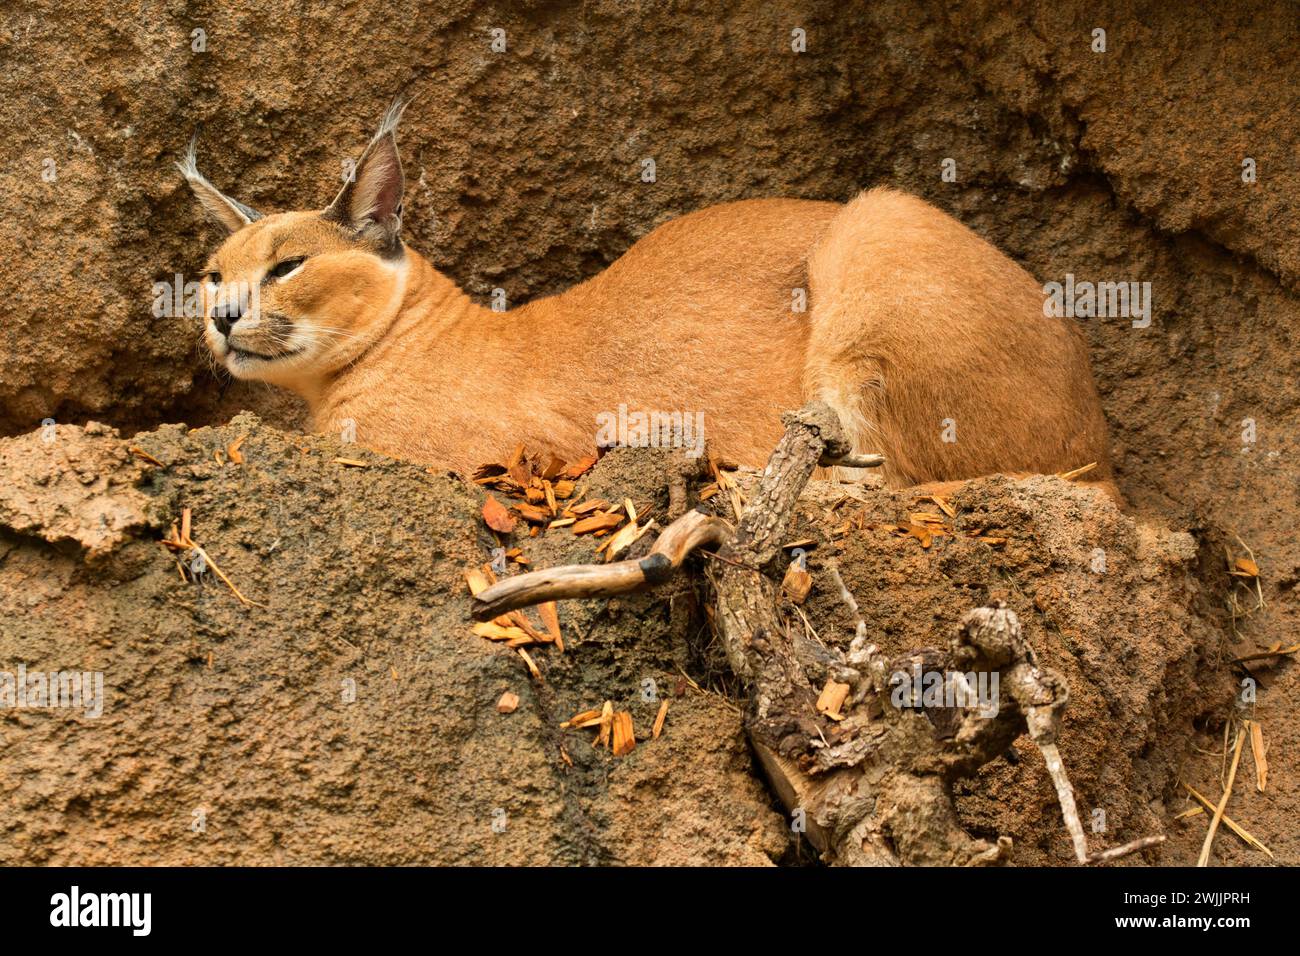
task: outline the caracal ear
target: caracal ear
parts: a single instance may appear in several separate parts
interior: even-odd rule
[[[357,233],[358,237],[375,245],[380,255],[394,257],[401,255],[401,221],[404,178],[394,133],[407,104],[398,99],[390,106],[375,136],[371,141],[356,166],[352,178],[347,181],[322,216]]]
[[[239,229],[261,218],[261,214],[249,207],[225,195],[208,181],[197,169],[196,162],[197,134],[191,141],[183,159],[176,165],[206,212],[233,233]]]

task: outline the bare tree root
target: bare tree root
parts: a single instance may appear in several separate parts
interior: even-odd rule
[[[771,786],[791,814],[792,822],[831,863],[860,866],[1001,864],[1008,859],[1012,842],[1005,836],[992,843],[967,835],[958,822],[952,795],[953,783],[1006,751],[1026,731],[1044,756],[1079,863],[1103,863],[1162,842],[1162,835],[1091,854],[1056,741],[1069,690],[1060,674],[1039,665],[1014,613],[1000,603],[970,610],[943,646],[921,648],[891,660],[869,641],[862,621],[847,652],[822,646],[782,619],[773,569],[798,498],[817,465],[880,466],[881,456],[852,454],[836,414],[825,404],[813,403],[783,417],[786,429],[736,527],[694,510],[668,525],[645,559],[555,568],[518,575],[484,590],[474,599],[473,616],[482,621],[523,606],[564,598],[609,596],[656,586],[671,577],[695,548],[718,549],[706,570],[716,598],[716,624],[730,667],[748,688],[747,732]],[[818,708],[819,698],[830,688],[839,706]],[[839,582],[856,617],[857,603]]]

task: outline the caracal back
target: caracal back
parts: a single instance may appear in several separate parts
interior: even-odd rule
[[[1042,290],[1025,271],[962,224],[916,197],[879,187],[859,195],[837,214],[812,252],[809,263],[810,335],[804,378],[805,395],[825,401],[839,412],[859,451],[885,454],[885,482],[895,487],[995,473],[1057,473],[1096,462],[1089,479],[1106,480],[1110,473],[1105,422],[1082,335],[1068,320],[1044,315]]]

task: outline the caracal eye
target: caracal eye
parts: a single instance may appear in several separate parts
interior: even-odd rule
[[[298,257],[283,260],[274,265],[267,273],[268,277],[282,279],[287,277],[298,269],[305,262],[306,256]]]
[[[222,276],[220,272],[213,270],[209,270],[203,274],[203,278],[206,283],[215,286],[219,286],[222,281]]]

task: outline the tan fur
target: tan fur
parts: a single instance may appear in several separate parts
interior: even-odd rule
[[[337,432],[355,421],[356,441],[384,453],[461,470],[502,457],[519,442],[572,459],[593,451],[598,413],[628,409],[703,412],[709,448],[717,456],[761,466],[782,431],[778,415],[812,397],[827,400],[842,414],[859,450],[884,452],[888,482],[899,485],[1001,472],[1057,472],[1098,461],[1093,479],[1109,476],[1106,429],[1082,337],[1068,320],[1043,316],[1041,289],[1027,273],[965,227],[916,197],[875,188],[846,204],[774,199],[728,203],[683,216],[652,231],[602,273],[562,294],[499,313],[478,305],[408,246],[396,260],[377,256],[364,237],[312,213],[274,214],[239,227],[208,263],[223,276],[212,298],[233,280],[259,283],[267,268],[290,257],[309,256],[296,275],[262,284],[260,314],[235,324],[230,342],[255,351],[303,350],[276,362],[234,358],[208,321],[208,344],[235,376],[274,382],[302,393],[310,404],[317,430]],[[808,288],[808,312],[792,312],[792,289]],[[957,442],[943,442],[945,419],[955,423]],[[392,219],[400,227],[400,183]],[[363,175],[359,194],[375,191]]]

